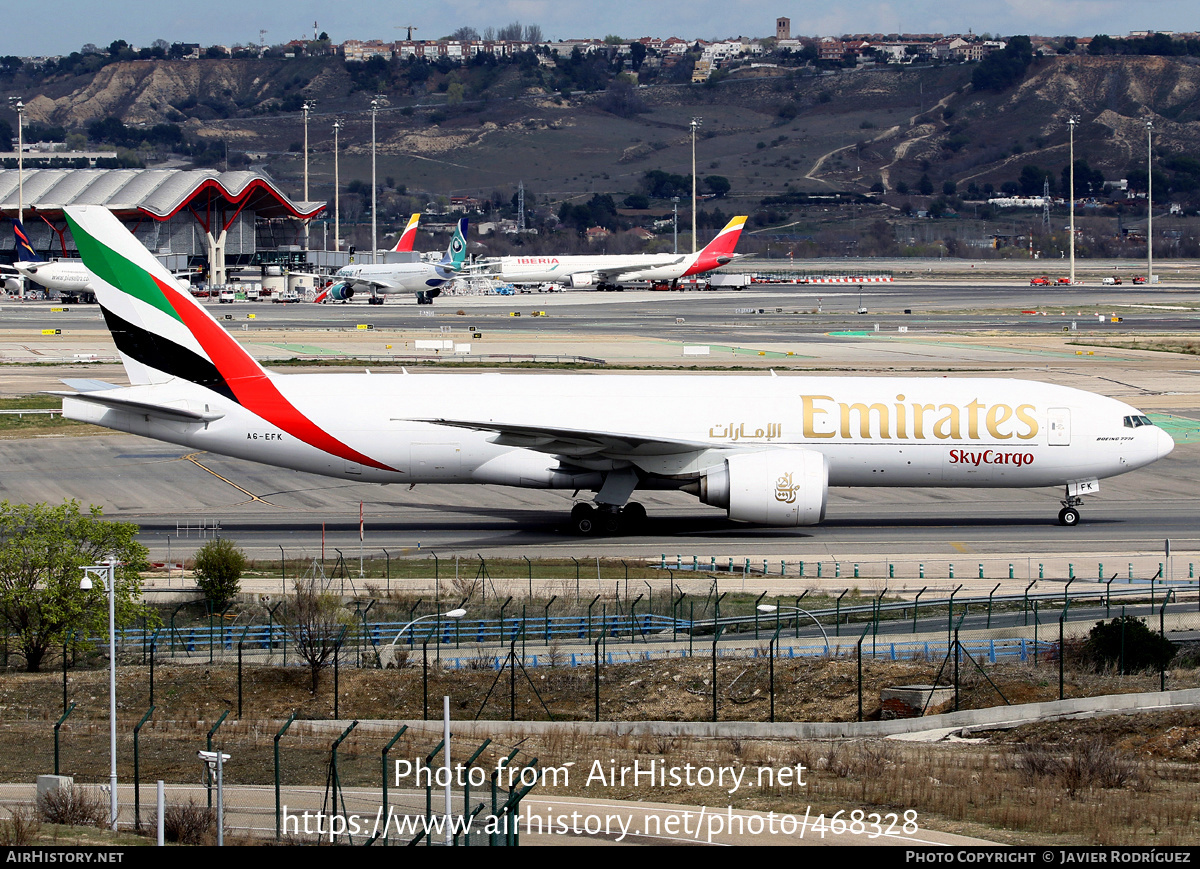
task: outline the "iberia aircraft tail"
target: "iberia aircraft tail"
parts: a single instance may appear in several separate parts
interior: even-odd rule
[[[95,294],[134,388],[183,380],[219,395],[312,447],[357,463],[384,470],[388,467],[334,438],[282,393],[272,378],[190,294],[178,287],[169,271],[103,206],[68,206],[63,210],[85,266],[95,275]],[[158,392],[156,402],[126,399],[121,389],[88,393],[83,400],[160,417],[188,416],[202,422],[213,415],[175,406],[187,403],[185,390]]]
[[[414,250],[414,245],[419,221],[421,213],[413,213],[410,218],[404,231],[398,240],[396,245],[392,248],[392,252],[410,252]]]
[[[734,250],[747,220],[747,216],[736,216],[720,231],[714,239],[697,254],[695,262],[684,272],[683,277],[706,272],[724,266],[738,256]]]

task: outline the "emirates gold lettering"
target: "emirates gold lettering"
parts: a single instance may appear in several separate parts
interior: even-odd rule
[[[827,439],[936,440],[1034,440],[1040,431],[1035,405],[989,404],[975,397],[965,404],[926,404],[914,401],[906,403],[906,395],[895,395],[895,403],[838,402],[830,395],[800,395],[802,432],[805,440]],[[719,437],[723,434],[734,440],[751,437],[750,432],[732,425],[710,428],[709,437]],[[772,430],[769,426],[766,431],[769,439]],[[782,434],[782,426],[777,426],[776,431]]]

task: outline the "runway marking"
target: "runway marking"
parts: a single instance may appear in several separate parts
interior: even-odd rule
[[[198,453],[187,454],[181,457],[246,495],[249,501],[238,502],[232,506],[239,506],[242,504],[250,502],[257,502],[276,507],[283,507],[280,505],[276,504],[258,496],[228,479],[200,462],[195,457],[203,452],[196,452]]]
[[[971,551],[970,547],[964,544],[955,542],[951,542],[950,546],[957,551],[964,554],[969,554]]]

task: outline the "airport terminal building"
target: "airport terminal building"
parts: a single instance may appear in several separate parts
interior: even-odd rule
[[[303,263],[304,226],[326,208],[324,202],[293,202],[271,179],[257,172],[167,169],[26,169],[20,186],[17,170],[0,171],[0,209],[6,217],[15,217],[23,200],[25,228],[36,251],[47,259],[78,256],[62,211],[67,205],[99,205],[111,209],[145,246],[174,268],[206,264],[211,284],[224,284],[226,267],[266,262]],[[16,242],[11,230],[0,233],[0,261],[13,262]]]

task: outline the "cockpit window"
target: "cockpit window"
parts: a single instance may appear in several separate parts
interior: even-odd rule
[[[1143,426],[1150,426],[1154,423],[1145,415],[1132,415],[1124,417],[1124,426],[1130,428],[1135,428]]]

